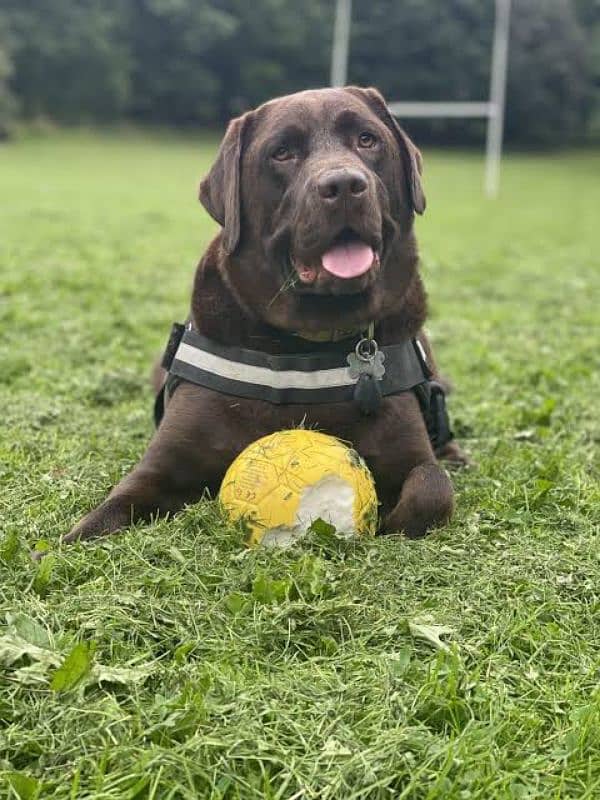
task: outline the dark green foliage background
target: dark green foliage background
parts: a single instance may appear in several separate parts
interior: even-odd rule
[[[271,96],[327,83],[335,0],[92,0],[2,0],[0,7],[0,129],[7,130],[16,113],[26,118],[48,118],[62,122],[131,120],[182,125],[215,125]],[[378,85],[390,98],[406,100],[481,100],[487,96],[494,8],[493,0],[355,0],[349,82]],[[583,141],[600,134],[600,2],[596,0],[513,0],[507,124],[507,140],[524,144],[553,145]],[[473,142],[482,136],[483,126],[478,121],[437,121],[412,122],[411,129],[423,140]]]

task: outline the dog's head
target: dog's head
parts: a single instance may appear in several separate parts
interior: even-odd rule
[[[223,226],[221,267],[225,279],[244,307],[265,321],[284,330],[309,331],[365,325],[397,310],[416,269],[417,257],[412,228],[414,213],[424,212],[420,154],[392,116],[377,90],[350,87],[307,91],[273,100],[231,122],[213,167],[201,184],[200,199],[213,218]]]

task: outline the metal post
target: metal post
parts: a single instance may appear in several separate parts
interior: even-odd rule
[[[487,130],[485,180],[485,191],[488,196],[496,196],[499,188],[500,170],[504,122],[505,98],[509,38],[510,0],[495,0],[495,22],[490,85],[490,113]]]
[[[337,0],[336,7],[331,66],[331,76],[330,80],[331,86],[344,86],[347,82],[347,74],[350,34],[351,15],[352,11],[351,4],[351,0]]]

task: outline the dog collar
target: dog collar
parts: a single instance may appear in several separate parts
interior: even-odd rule
[[[313,332],[305,331],[296,331],[293,335],[299,338],[309,341],[319,343],[328,342],[332,342],[336,343],[353,337],[357,337],[361,335],[361,329],[334,329]]]

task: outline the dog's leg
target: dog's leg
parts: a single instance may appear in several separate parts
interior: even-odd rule
[[[116,486],[107,499],[82,519],[62,541],[68,543],[81,539],[83,540],[107,535],[123,529],[138,521],[148,521],[155,515],[178,512],[185,504],[198,500],[202,496],[203,487],[200,480],[197,485],[178,486],[171,480],[169,475],[147,468],[142,462]]]
[[[227,442],[219,438],[215,447],[211,444],[221,429],[210,410],[204,411],[201,403],[193,396],[199,391],[198,387],[187,384],[179,388],[167,407],[164,418],[141,461],[111,492],[107,499],[85,517],[63,538],[64,542],[93,538],[113,533],[129,526],[136,521],[148,521],[159,514],[174,513],[182,509],[184,505],[198,501],[206,489],[214,492],[218,487],[228,461]]]
[[[431,528],[442,526],[449,521],[453,510],[453,489],[449,478],[445,471],[436,463],[426,463],[414,467],[408,475],[403,485],[398,503],[383,521],[382,533],[401,531],[411,538],[424,536]]]

